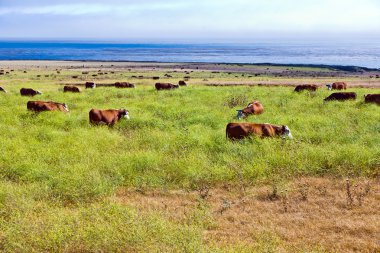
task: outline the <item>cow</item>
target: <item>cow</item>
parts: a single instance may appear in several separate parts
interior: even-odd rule
[[[260,101],[254,100],[254,101],[248,104],[247,107],[241,110],[237,110],[238,114],[237,115],[237,119],[242,119],[240,118],[246,117],[250,115],[258,115],[263,113],[264,112],[264,108]]]
[[[187,83],[184,81],[180,80],[178,84],[180,86],[187,86]]]
[[[179,85],[175,85],[170,83],[156,83],[155,86],[156,90],[163,90],[172,89],[179,88]]]
[[[243,139],[247,137],[253,136],[266,137],[274,137],[278,136],[287,137],[290,139],[293,139],[293,137],[288,126],[284,125],[280,126],[266,123],[264,124],[248,123],[229,123],[226,127],[226,138],[233,140],[238,140]]]
[[[347,88],[347,84],[344,82],[336,82],[332,84],[328,84],[326,85],[328,89],[329,90],[344,90],[342,89],[346,90]]]
[[[297,85],[294,91],[296,92],[300,92],[305,90],[312,91],[316,91],[318,87],[317,85],[311,85],[305,84],[307,85]]]
[[[154,78],[153,76],[153,80],[159,80],[161,78],[157,76],[155,76]]]
[[[0,87],[0,92],[8,93],[7,92],[3,87]]]
[[[50,101],[28,101],[27,104],[27,109],[31,111],[37,112],[48,111],[54,111],[58,110],[64,112],[69,112],[69,110],[67,104],[54,102]]]
[[[90,123],[94,125],[105,124],[109,126],[112,126],[122,118],[130,119],[128,110],[122,109],[117,110],[113,109],[106,110],[92,109],[89,113],[89,117]]]
[[[92,89],[96,88],[96,84],[93,82],[86,82],[85,85],[86,90],[88,88]]]
[[[366,94],[368,95],[364,95],[365,101],[365,103],[375,103],[379,105],[380,105],[380,94]]]
[[[113,85],[117,88],[135,88],[135,85],[131,83],[125,82],[117,82]]]
[[[21,96],[33,96],[42,94],[42,93],[36,90],[29,88],[21,88],[20,91]]]
[[[64,92],[68,92],[79,93],[81,92],[80,88],[79,88],[75,86],[64,86]]]
[[[325,103],[327,101],[336,100],[340,101],[351,100],[355,100],[357,98],[357,94],[354,92],[335,92],[337,93],[332,93],[331,95],[324,99]]]

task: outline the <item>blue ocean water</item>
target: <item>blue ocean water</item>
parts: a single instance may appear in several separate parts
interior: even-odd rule
[[[20,41],[0,41],[0,60],[89,60],[102,61],[146,61],[169,62],[203,62],[226,63],[266,63],[289,64],[315,64],[334,65],[357,66],[373,68],[380,68],[380,43],[286,43],[263,43],[241,44],[139,44],[74,42]]]

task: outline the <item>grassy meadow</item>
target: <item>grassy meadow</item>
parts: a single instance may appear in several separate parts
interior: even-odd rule
[[[218,245],[217,241],[205,242],[203,232],[213,225],[205,206],[201,206],[180,221],[167,218],[157,211],[142,212],[131,204],[116,203],[112,198],[119,189],[124,188],[144,192],[152,189],[161,191],[182,190],[191,191],[206,187],[218,187],[225,184],[251,186],[264,183],[281,184],[298,177],[375,178],[380,174],[380,106],[362,103],[364,95],[378,90],[359,88],[348,89],[358,93],[358,101],[322,103],[331,92],[322,88],[315,93],[294,93],[292,87],[241,86],[237,87],[210,87],[196,84],[205,78],[226,79],[228,74],[191,73],[190,86],[168,91],[155,92],[153,80],[130,80],[130,75],[148,74],[144,72],[117,73],[99,82],[130,81],[137,85],[137,89],[118,89],[111,87],[100,87],[77,94],[63,92],[62,81],[83,83],[83,80],[71,80],[70,76],[81,72],[71,71],[63,72],[60,77],[36,78],[37,70],[24,73],[16,71],[7,76],[0,76],[0,85],[9,91],[0,95],[0,251],[9,252],[238,252],[277,252],[281,239],[273,234],[258,236],[255,244]],[[228,122],[236,122],[236,112],[254,99],[258,99],[264,104],[265,114],[249,117],[240,121],[288,125],[295,140],[254,138],[238,142],[226,140],[225,129]],[[132,119],[120,121],[114,128],[89,125],[88,112],[92,109],[128,108]],[[67,103],[70,113],[48,112],[36,114],[26,110],[27,100],[48,100]],[[21,97],[18,90],[23,87],[32,87],[44,93],[33,98]],[[150,71],[149,76],[163,76],[164,72]],[[180,75],[174,77],[163,81],[178,82]],[[325,251],[311,245],[312,251]]]

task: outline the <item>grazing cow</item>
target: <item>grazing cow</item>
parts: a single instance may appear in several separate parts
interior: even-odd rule
[[[368,94],[364,96],[365,98],[365,103],[375,103],[379,105],[380,105],[380,94]]]
[[[3,87],[0,87],[0,92],[8,93],[7,92]]]
[[[64,112],[69,112],[69,110],[67,104],[54,102],[50,101],[44,102],[46,101],[28,101],[27,104],[27,109],[36,112],[49,111],[53,111],[58,110]]]
[[[153,80],[159,80],[161,78],[157,76],[155,76],[154,78],[153,76]]]
[[[20,90],[20,94],[23,96],[33,96],[42,94],[42,93],[36,90],[29,88],[21,88]]]
[[[261,137],[273,137],[277,136],[288,137],[289,139],[293,139],[293,137],[288,126],[283,125],[281,126],[273,125],[265,123],[266,124],[246,123],[229,123],[226,128],[226,137],[232,140],[244,139],[244,138],[255,135]]]
[[[125,82],[117,82],[113,85],[117,88],[135,88],[135,85],[131,83]]]
[[[180,85],[178,86],[187,86],[187,83],[186,82],[181,80],[181,82],[180,80],[178,84]]]
[[[312,91],[316,91],[318,87],[316,86],[318,85],[311,85],[305,84],[307,85],[297,85],[294,91],[296,92],[300,92],[305,90]]]
[[[64,86],[64,92],[68,92],[79,93],[81,92],[80,88],[75,86]]]
[[[124,109],[114,110],[115,109],[104,110],[92,109],[89,113],[89,117],[90,123],[95,125],[100,124],[105,124],[109,126],[112,126],[122,118],[126,118],[129,119],[129,111]]]
[[[163,90],[172,89],[179,88],[179,85],[175,85],[170,83],[156,83],[155,86],[156,90]]]
[[[96,88],[96,84],[93,82],[86,82],[85,85],[86,90],[88,88],[92,89]]]
[[[332,93],[331,95],[324,99],[325,103],[327,101],[336,100],[340,101],[349,100],[355,100],[357,98],[357,94],[354,92],[335,92],[337,93]]]
[[[254,100],[254,101],[248,104],[247,107],[241,110],[237,110],[238,114],[237,113],[237,118],[240,119],[244,117],[246,117],[250,115],[258,115],[263,113],[264,112],[264,108],[260,101]]]
[[[344,82],[336,82],[332,84],[328,84],[326,85],[328,89],[329,90],[344,90],[342,89],[346,90],[347,88],[347,84]]]

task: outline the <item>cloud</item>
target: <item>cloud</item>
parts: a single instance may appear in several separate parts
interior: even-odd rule
[[[29,36],[52,37],[65,36],[73,38],[84,37],[118,38],[122,37],[155,38],[169,38],[176,37],[187,38],[208,37],[252,37],[262,34],[271,34],[326,33],[356,33],[363,32],[380,34],[380,4],[378,0],[305,0],[233,0],[122,0],[68,0],[62,1],[38,0],[31,1],[19,0],[0,0],[0,21],[3,25],[1,36]]]
[[[0,8],[0,15],[16,14],[21,15],[61,15],[74,16],[78,15],[111,14],[109,13],[118,14],[124,14],[132,12],[145,11],[153,10],[160,11],[183,8],[184,4],[179,3],[167,4],[148,3],[142,4],[122,4],[116,5],[91,3],[91,4],[82,3],[76,4],[71,4],[49,5],[40,6],[16,7]]]

